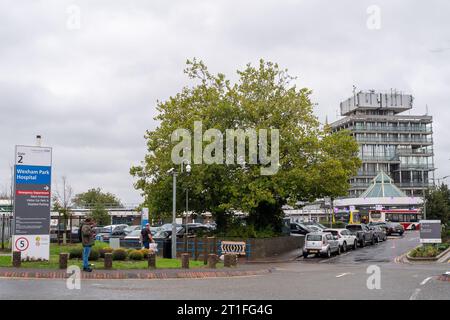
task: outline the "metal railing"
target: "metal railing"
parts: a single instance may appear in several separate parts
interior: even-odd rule
[[[387,132],[385,131],[394,132],[403,132],[401,133],[409,132],[432,133],[432,129],[430,128],[416,127],[403,127],[381,126],[358,126],[359,125],[350,128],[351,130],[366,131],[382,131]]]
[[[0,215],[0,249],[5,250],[5,249],[9,249],[10,245],[10,238],[12,234],[12,217],[8,214],[3,213],[1,214]]]
[[[366,161],[387,161],[398,162],[400,161],[398,156],[397,155],[393,155],[375,156],[369,156],[363,155],[361,158],[361,160]]]
[[[399,139],[395,137],[361,137],[357,136],[355,138],[357,142],[366,142],[381,143],[385,144],[389,143],[393,143],[414,144],[421,143],[425,144],[429,144],[433,143],[433,139],[421,138],[411,138],[413,139],[405,138]]]

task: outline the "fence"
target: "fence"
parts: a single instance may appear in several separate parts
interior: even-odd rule
[[[191,236],[187,238],[185,237],[177,237],[177,256],[179,256],[183,253],[189,253],[191,259],[201,261],[206,261],[209,254],[215,254],[222,255],[221,246],[221,242],[222,240],[215,237],[203,237]],[[138,249],[142,246],[138,240],[121,240],[120,243],[121,247]],[[155,241],[158,245],[158,251],[157,256],[163,256],[164,241],[161,239],[155,239]],[[250,259],[252,251],[252,248],[249,241],[246,241],[246,258]]]
[[[12,231],[12,217],[8,214],[3,214],[0,214],[0,247],[2,250],[11,248],[10,247],[10,239]]]

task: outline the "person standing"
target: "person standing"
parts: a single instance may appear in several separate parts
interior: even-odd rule
[[[90,272],[92,272],[92,268],[91,270],[89,263],[89,258],[92,247],[94,245],[95,241],[95,233],[94,229],[95,223],[93,219],[89,218],[87,218],[84,223],[81,230],[82,237],[83,255],[83,271]]]
[[[151,232],[149,223],[148,222],[145,226],[145,227],[141,232],[141,234],[143,245],[145,249],[149,249],[150,247],[150,243],[154,241],[153,240]]]

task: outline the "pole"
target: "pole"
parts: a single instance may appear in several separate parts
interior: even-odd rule
[[[2,246],[2,250],[4,250],[4,240],[5,230],[6,216],[4,213],[2,216],[2,240],[1,238]]]
[[[188,236],[188,190],[186,187],[186,233]]]
[[[176,238],[177,240],[176,233],[176,173],[175,171],[171,174],[173,174],[173,213],[172,230],[172,234],[171,239],[172,237],[172,259],[176,259],[176,245],[177,247]]]

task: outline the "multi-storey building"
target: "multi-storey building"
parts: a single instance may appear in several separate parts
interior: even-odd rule
[[[434,167],[432,129],[432,117],[428,115],[406,115],[402,113],[412,109],[413,103],[412,95],[400,93],[393,91],[389,93],[382,93],[371,90],[366,92],[355,92],[354,95],[340,104],[341,114],[343,118],[331,124],[333,131],[348,129],[359,144],[359,156],[363,163],[356,176],[352,177],[350,181],[351,185],[349,192],[349,197],[357,197],[368,187],[372,179],[381,171],[388,173],[396,185],[408,195],[415,196],[423,196],[424,192],[434,177]]]

